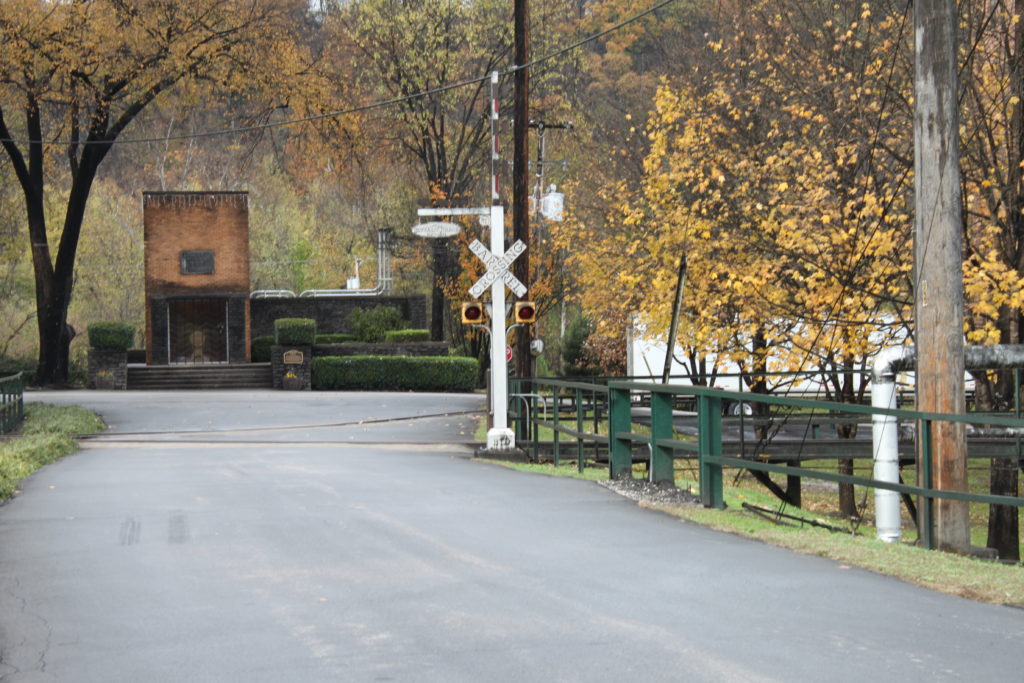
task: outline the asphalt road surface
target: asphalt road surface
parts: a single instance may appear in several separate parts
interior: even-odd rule
[[[456,395],[257,392],[33,393],[28,399],[93,406],[114,426],[106,437],[85,441],[82,450],[26,480],[22,494],[0,509],[0,680],[5,681],[850,681],[1021,680],[1024,610],[986,605],[933,593],[873,573],[700,528],[642,508],[593,483],[521,473],[472,459],[468,441],[482,396]]]

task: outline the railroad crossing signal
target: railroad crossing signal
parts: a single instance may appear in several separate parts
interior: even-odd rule
[[[527,287],[508,270],[514,260],[526,250],[526,246],[521,239],[512,244],[502,257],[497,257],[478,240],[474,240],[470,245],[470,249],[487,267],[485,274],[470,287],[469,294],[475,298],[480,297],[486,289],[499,280],[503,281],[517,296],[524,296],[527,291]]]
[[[530,301],[519,301],[515,303],[514,314],[514,322],[522,324],[530,324],[536,322],[536,307],[534,302]]]
[[[481,324],[487,321],[487,315],[485,307],[481,302],[464,302],[462,305],[462,324]]]

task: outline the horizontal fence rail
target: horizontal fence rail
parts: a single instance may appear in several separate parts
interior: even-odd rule
[[[22,373],[16,375],[0,378],[0,433],[8,433],[17,428],[24,418],[24,383]]]
[[[1024,506],[1023,497],[935,489],[931,465],[931,425],[938,422],[962,423],[981,438],[969,438],[973,457],[1021,459],[1021,438],[1024,428],[1019,405],[1013,406],[1017,417],[979,413],[951,415],[776,395],[611,378],[601,382],[530,378],[531,393],[544,399],[546,418],[525,398],[521,410],[509,413],[517,419],[518,439],[532,444],[536,458],[541,427],[551,430],[553,458],[559,464],[564,439],[574,443],[579,470],[584,468],[586,450],[591,450],[595,462],[606,455],[610,478],[631,477],[637,447],[646,452],[648,479],[657,484],[674,484],[675,460],[696,460],[700,499],[706,507],[724,508],[723,469],[732,468],[779,474],[795,479],[806,478],[892,491],[921,498],[918,523],[922,545],[933,549],[933,502],[937,499],[959,500],[990,505]],[[803,455],[823,426],[868,429],[874,416],[891,416],[904,425],[906,434],[899,449],[902,464],[920,464],[917,484],[894,483],[863,476],[816,470],[803,466],[802,460],[872,457],[871,440],[829,439],[821,442],[825,450]],[[806,439],[779,446],[764,439],[743,443],[744,427],[754,426],[768,433],[780,417],[760,415],[773,409],[790,411],[782,419],[806,420]],[[740,439],[723,440],[723,426],[740,426]],[[728,405],[763,405],[731,418]],[[638,406],[650,406],[645,425],[637,423]],[[691,427],[681,434],[675,422],[682,416]],[[842,453],[835,450],[841,444],[848,449]],[[1003,434],[1003,438],[992,438],[993,433]]]

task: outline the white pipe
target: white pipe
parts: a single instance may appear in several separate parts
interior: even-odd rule
[[[883,349],[876,357],[873,370],[871,398],[873,408],[897,409],[896,375],[897,371],[913,364],[916,352],[912,346]],[[873,462],[873,479],[896,484],[899,480],[899,434],[897,417],[875,413],[872,417]],[[900,495],[895,491],[875,488],[876,537],[885,542],[898,542],[901,537]]]
[[[391,230],[382,228],[378,233],[378,255],[377,284],[375,288],[352,289],[323,289],[303,291],[298,295],[302,298],[342,297],[365,296],[378,296],[390,292],[393,284],[393,273],[390,255],[389,243]]]
[[[913,346],[885,348],[875,358],[872,380],[872,407],[896,409],[896,395],[895,374],[900,371],[913,369],[916,365],[916,352]],[[899,474],[898,457],[898,425],[895,417],[875,414],[872,419],[873,429],[873,440],[874,478],[881,481],[897,483]],[[1003,369],[1024,367],[1024,345],[993,345],[989,346],[968,346],[964,348],[965,369]],[[901,534],[899,494],[894,491],[875,489],[877,538],[887,542],[900,541]],[[1004,436],[1013,434],[1012,428],[999,433]],[[975,428],[979,434],[987,431]]]

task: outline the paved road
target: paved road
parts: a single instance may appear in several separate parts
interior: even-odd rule
[[[846,681],[1019,680],[1024,611],[978,604],[925,591],[878,575],[697,527],[640,508],[593,483],[520,473],[470,459],[469,448],[440,442],[465,439],[463,417],[421,417],[479,408],[481,397],[402,394],[171,393],[79,393],[30,397],[95,405],[115,425],[112,438],[88,441],[84,450],[30,477],[21,496],[0,509],[0,681]],[[144,437],[135,432],[201,429],[214,433]],[[419,415],[420,419],[351,426],[352,421]]]

